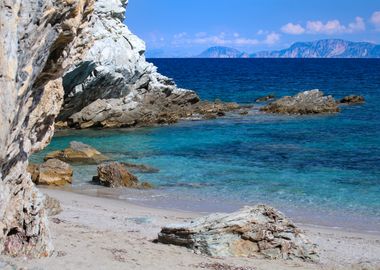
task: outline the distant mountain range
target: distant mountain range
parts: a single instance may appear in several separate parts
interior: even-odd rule
[[[218,46],[216,47],[212,47],[206,50],[196,57],[203,58],[247,58],[250,56],[249,55],[236,49],[227,47],[222,47]]]
[[[208,49],[196,57],[203,58],[281,58],[380,58],[380,45],[366,42],[354,42],[337,39],[326,39],[312,42],[298,42],[286,49],[274,51],[264,51],[252,54],[248,54],[232,48],[224,47],[213,47]]]

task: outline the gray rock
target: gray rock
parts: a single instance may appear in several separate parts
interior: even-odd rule
[[[274,259],[298,259],[306,261],[314,261],[318,260],[316,245],[312,244],[295,224],[278,211],[271,207],[263,205],[259,205],[254,207],[246,207],[239,211],[229,214],[214,214],[207,216],[198,218],[188,223],[182,224],[177,224],[165,226],[158,235],[158,241],[162,243],[178,245],[187,247],[193,250],[197,253],[204,254],[211,256],[240,256],[249,257],[253,256]]]
[[[26,172],[29,155],[44,148],[53,135],[53,123],[63,101],[63,89],[60,77],[69,63],[75,58],[80,58],[85,49],[84,43],[89,44],[85,31],[92,8],[92,0],[56,1],[37,1],[1,0],[0,5],[0,105],[0,249],[0,253],[13,256],[24,255],[31,257],[41,257],[50,255],[53,249],[44,204],[44,197],[31,181],[30,174]]]
[[[336,101],[332,96],[324,96],[323,92],[318,89],[301,92],[294,96],[286,96],[267,105],[259,109],[262,111],[279,114],[295,114],[299,115],[310,114],[320,114],[335,113],[340,111]]]

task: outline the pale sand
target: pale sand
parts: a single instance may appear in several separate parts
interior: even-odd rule
[[[153,243],[162,225],[175,222],[181,222],[200,215],[195,213],[155,209],[133,205],[124,201],[90,196],[56,190],[42,190],[47,194],[60,200],[64,210],[60,215],[51,218],[51,230],[56,251],[51,258],[29,260],[20,258],[12,259],[5,257],[0,257],[0,269],[6,261],[17,268],[32,269],[172,269],[241,269],[236,267],[243,269],[369,269],[380,269],[380,235],[335,230],[330,228],[312,227],[299,224],[306,232],[310,239],[319,245],[321,254],[321,262],[317,264],[303,263],[279,260],[275,261],[249,258],[211,258],[195,254],[186,248],[175,246]],[[218,263],[232,266],[232,268],[209,268],[210,264]]]

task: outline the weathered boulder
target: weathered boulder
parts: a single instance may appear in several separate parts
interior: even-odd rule
[[[312,114],[322,114],[335,113],[340,111],[336,101],[332,96],[324,96],[324,93],[318,89],[301,92],[294,96],[286,96],[271,103],[259,109],[268,113],[285,114],[295,114],[299,115]]]
[[[80,142],[72,141],[69,147],[63,150],[55,151],[50,153],[45,156],[44,160],[46,161],[50,159],[58,159],[62,161],[70,163],[93,164],[98,164],[105,161],[109,159],[94,148],[86,144]]]
[[[255,102],[260,103],[270,101],[275,99],[275,95],[271,94],[261,97],[257,98],[255,101]]]
[[[124,164],[117,162],[107,162],[97,166],[98,175],[93,177],[93,181],[105,186],[114,188],[118,187],[139,188],[145,189],[153,187],[149,184],[144,182],[142,183],[139,182],[137,177],[129,172]]]
[[[92,0],[65,0],[39,1],[1,0],[0,5],[0,147],[0,253],[13,256],[24,255],[31,257],[37,257],[48,256],[53,250],[44,203],[44,196],[40,193],[32,182],[26,170],[29,155],[44,148],[51,138],[54,130],[53,124],[62,104],[64,93],[61,78],[66,67],[71,63],[73,58],[79,59],[85,50],[87,44],[91,44],[91,39],[87,39],[86,31],[93,4]]]
[[[260,257],[274,259],[299,259],[307,261],[314,261],[318,258],[316,246],[312,244],[295,224],[274,208],[263,205],[258,205],[254,207],[246,207],[239,211],[228,214],[214,214],[207,216],[198,218],[188,223],[164,226],[158,236],[158,241],[162,243],[178,245],[187,247],[193,250],[197,253],[213,256],[229,256]]]
[[[353,95],[349,95],[341,99],[340,102],[342,104],[352,105],[357,104],[361,104],[365,103],[365,98],[362,96]]]
[[[35,184],[40,185],[65,186],[63,185],[67,184],[71,184],[72,182],[73,170],[70,165],[60,160],[56,159],[49,159],[40,165],[32,164],[28,166],[28,172],[31,173],[32,180]]]

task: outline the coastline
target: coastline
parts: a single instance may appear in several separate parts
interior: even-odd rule
[[[174,210],[160,209],[138,205],[123,200],[85,195],[66,191],[50,189],[41,189],[41,191],[59,200],[64,210],[60,215],[50,218],[51,230],[56,249],[52,257],[38,260],[27,260],[23,258],[12,258],[0,257],[0,260],[18,268],[22,267],[44,269],[105,269],[213,269],[212,265],[226,265],[243,269],[380,269],[380,261],[378,257],[380,253],[380,234],[371,234],[312,225],[298,224],[312,241],[318,244],[320,252],[320,262],[316,264],[280,260],[274,261],[251,258],[213,258],[197,255],[185,248],[154,243],[161,226],[173,223],[183,222],[201,215],[201,213]]]

